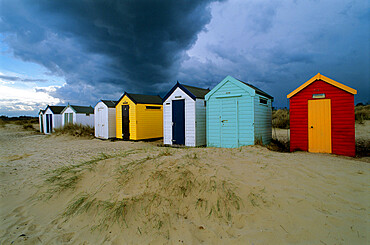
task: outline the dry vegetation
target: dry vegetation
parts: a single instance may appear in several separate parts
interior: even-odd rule
[[[227,224],[232,224],[233,216],[243,204],[242,199],[237,193],[237,189],[229,179],[215,175],[213,167],[203,161],[201,156],[196,153],[189,153],[185,150],[177,150],[177,155],[173,157],[172,149],[167,148],[159,152],[146,149],[131,150],[111,155],[103,154],[93,159],[80,164],[63,166],[46,174],[45,186],[46,190],[39,196],[43,199],[57,198],[61,193],[73,190],[75,196],[67,205],[61,215],[66,218],[83,214],[97,215],[95,223],[91,225],[91,229],[105,230],[116,224],[124,228],[135,227],[140,234],[153,229],[165,238],[169,240],[169,231],[172,219],[204,217],[208,219]],[[251,193],[248,198],[253,206],[259,206],[260,193]],[[101,174],[108,171],[113,178],[108,178],[103,184],[101,180]],[[87,188],[81,188],[87,181],[91,183]],[[146,222],[137,224],[136,220],[146,220]]]
[[[94,136],[94,128],[87,125],[75,124],[68,124],[63,127],[59,128],[55,128],[53,134],[56,135],[68,135],[80,137],[88,137],[93,138]]]
[[[370,120],[370,105],[357,105],[355,108],[355,119],[357,123],[363,124],[365,120]]]

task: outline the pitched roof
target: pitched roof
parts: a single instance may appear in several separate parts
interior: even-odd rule
[[[204,96],[210,91],[209,89],[205,89],[192,86],[182,84],[183,86],[184,87],[190,92],[197,98],[201,98],[204,99]]]
[[[211,90],[192,86],[181,84],[178,81],[175,86],[169,91],[163,99],[163,103],[176,89],[176,88],[180,88],[194,100],[197,98],[199,98],[204,99],[205,95]]]
[[[90,106],[83,106],[69,105],[69,107],[70,107],[77,113],[83,113],[90,114],[94,114],[94,108],[93,108]]]
[[[353,94],[357,94],[357,90],[354,89],[335,81],[319,73],[313,77],[309,80],[293,91],[289,94],[288,93],[287,98],[290,98],[299,92],[312,83],[318,80],[321,80],[332,85],[341,89],[349,93]]]
[[[101,102],[102,102],[109,108],[114,108],[118,101],[108,100],[101,100]]]
[[[116,104],[118,104],[122,99],[125,95],[136,104],[162,104],[162,98],[158,95],[152,95],[138,94],[134,94],[125,92],[117,102]]]
[[[50,106],[48,105],[45,110],[45,112],[48,108],[55,114],[61,114],[61,113],[65,107],[66,106]]]
[[[239,80],[241,82],[245,84],[253,89],[254,89],[257,94],[261,95],[273,100],[273,97],[265,92],[259,89],[253,85]]]
[[[46,110],[41,109],[40,110],[38,114],[42,113],[43,115],[45,111]]]

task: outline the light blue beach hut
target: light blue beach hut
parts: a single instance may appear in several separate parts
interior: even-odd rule
[[[272,135],[271,118],[273,97],[252,85],[241,81],[230,76],[227,76],[214,88],[205,96],[206,104],[206,124],[207,146],[212,147],[218,147],[233,148],[245,145],[252,145],[258,141],[264,144],[270,143]]]

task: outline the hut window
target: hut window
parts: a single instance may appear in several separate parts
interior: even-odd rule
[[[267,105],[268,104],[268,100],[263,98],[260,98],[260,104],[264,104]]]
[[[146,109],[161,109],[161,107],[159,106],[146,106]]]
[[[86,116],[90,116],[90,114],[86,113]]]
[[[204,105],[206,108],[206,101],[204,101]]]
[[[325,94],[314,94],[313,93],[312,98],[325,98]]]
[[[166,103],[166,105],[170,105],[170,103]]]

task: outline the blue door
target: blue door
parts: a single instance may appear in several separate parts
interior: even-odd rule
[[[46,114],[46,133],[51,133],[53,129],[52,126],[52,115],[50,114]]]
[[[173,144],[184,145],[185,143],[185,100],[173,100],[172,103],[172,123],[173,121],[172,130],[172,142]]]
[[[219,100],[221,100],[221,106],[220,110],[221,114],[220,119],[220,125],[221,133],[220,135],[221,147],[230,148],[238,147],[238,120],[237,122],[238,117],[237,112],[238,114],[237,105],[237,99],[235,98],[224,98]]]

